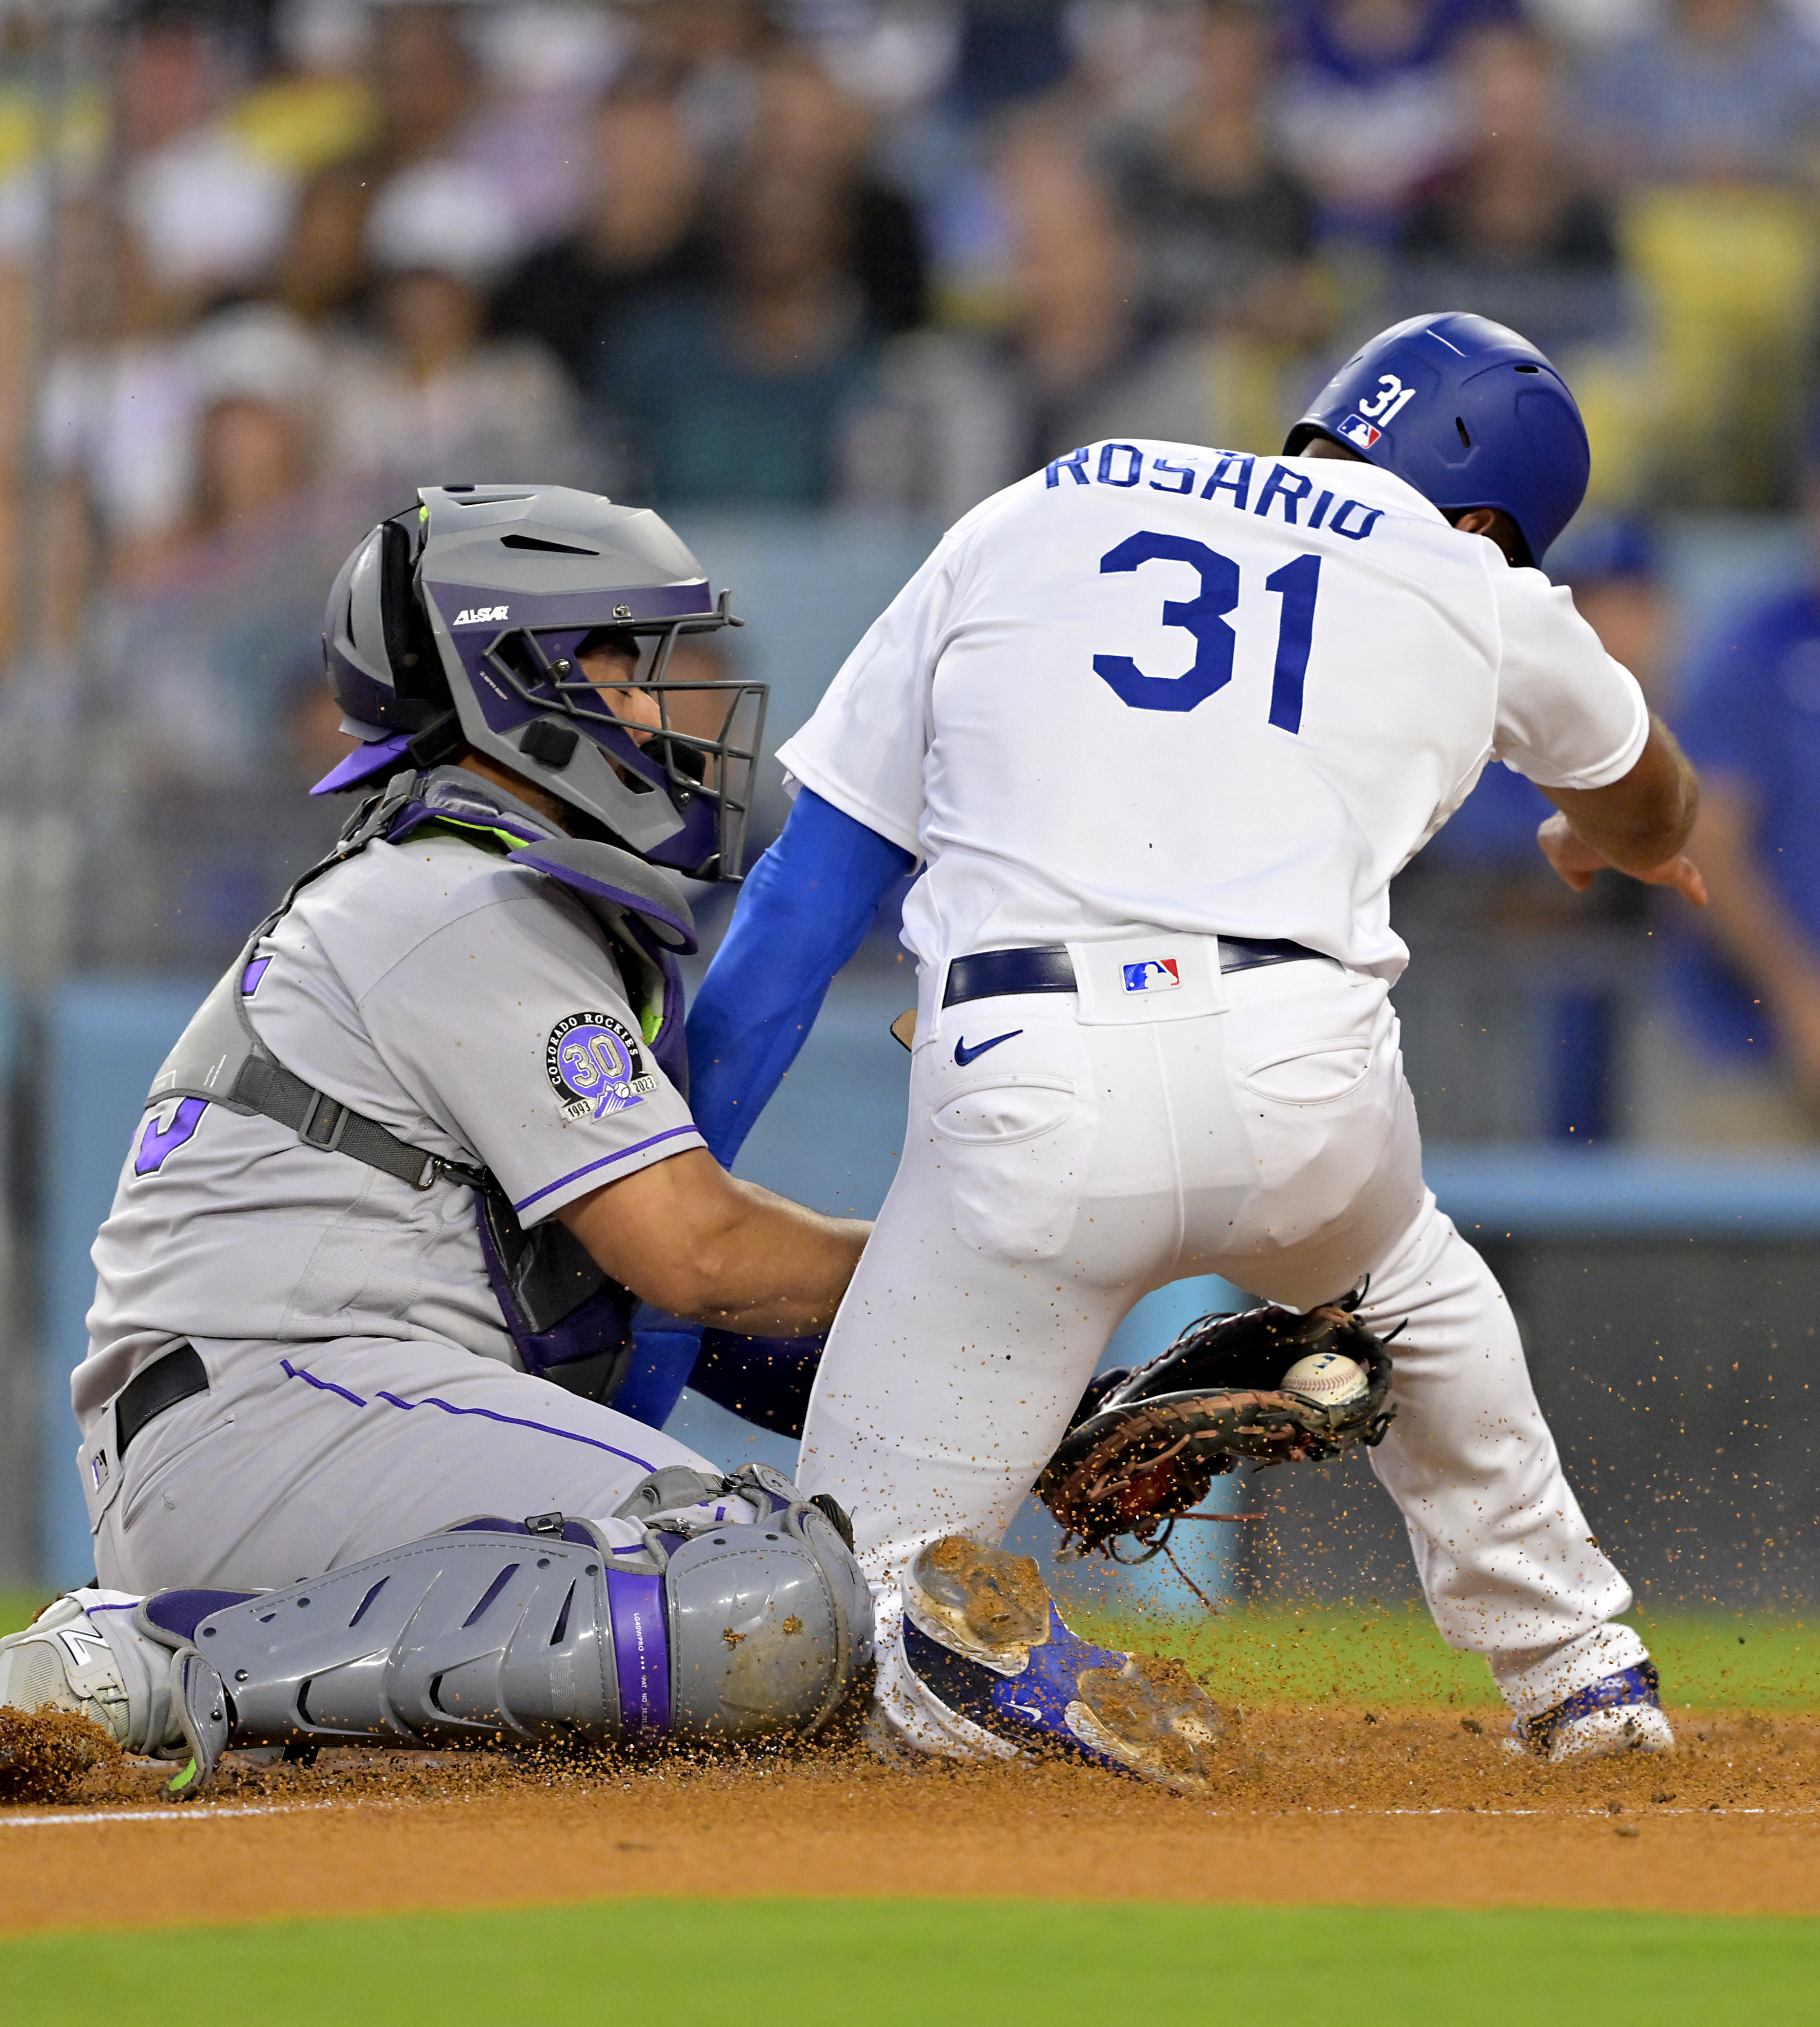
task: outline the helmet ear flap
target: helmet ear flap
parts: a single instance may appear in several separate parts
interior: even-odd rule
[[[395,516],[381,524],[381,616],[386,654],[399,696],[445,704],[449,700],[434,641],[418,600],[413,582],[415,559],[415,546],[408,522],[415,522],[415,515]]]

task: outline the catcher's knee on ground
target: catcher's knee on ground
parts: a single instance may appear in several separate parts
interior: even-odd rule
[[[780,1473],[750,1465],[729,1479],[677,1468],[652,1475],[626,1502],[611,1530],[549,1515],[519,1523],[485,1517],[275,1592],[160,1592],[138,1604],[88,1593],[60,1601],[28,1630],[0,1644],[0,1701],[81,1710],[129,1747],[191,1759],[173,1791],[194,1793],[230,1746],[269,1744],[441,1745],[573,1741],[586,1743],[729,1742],[817,1732],[859,1685],[872,1652],[871,1603],[837,1508],[810,1505]],[[752,1517],[730,1523],[729,1504]]]

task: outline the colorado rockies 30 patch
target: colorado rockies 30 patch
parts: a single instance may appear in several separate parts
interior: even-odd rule
[[[552,1029],[546,1048],[546,1073],[561,1102],[564,1116],[577,1120],[590,1115],[596,1120],[636,1105],[658,1087],[659,1079],[645,1070],[640,1039],[625,1024],[606,1013],[585,1010],[566,1017]]]

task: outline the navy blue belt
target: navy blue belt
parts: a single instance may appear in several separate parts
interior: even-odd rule
[[[136,1435],[152,1420],[184,1400],[208,1390],[209,1383],[201,1357],[187,1342],[179,1344],[135,1375],[115,1399],[116,1461],[122,1460]]]
[[[943,1000],[944,1007],[978,999],[1017,995],[1074,992],[1077,987],[1073,966],[1065,945],[980,951],[952,961],[949,965]],[[1320,958],[1323,954],[1288,940],[1253,940],[1220,937],[1221,972],[1232,973],[1266,966]]]

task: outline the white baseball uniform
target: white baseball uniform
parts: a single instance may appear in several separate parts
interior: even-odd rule
[[[1631,1593],[1589,1534],[1534,1397],[1513,1319],[1493,1278],[1427,1192],[1389,989],[1408,956],[1390,925],[1388,884],[1497,759],[1545,786],[1597,788],[1628,774],[1648,736],[1642,695],[1558,589],[1444,518],[1394,475],[1357,462],[1260,457],[1149,441],[1095,445],[1005,490],[962,520],[862,641],[782,760],[799,783],[927,863],[906,905],[904,937],[921,964],[917,1033],[903,1163],[832,1335],[810,1410],[799,1476],[849,1508],[880,1603],[886,1708],[924,1744],[956,1745],[895,1656],[895,1583],[911,1554],[947,1531],[997,1539],[1051,1451],[1117,1322],[1151,1288],[1205,1272],[1302,1308],[1370,1280],[1366,1316],[1382,1330],[1397,1324],[1395,1421],[1373,1464],[1405,1514],[1426,1596],[1448,1641],[1482,1652],[1523,1715],[1643,1657],[1636,1634],[1610,1623]],[[943,1002],[950,961],[972,953],[1058,945],[1072,959],[1076,991]],[[1323,958],[1223,973],[1220,936],[1298,942]]]

